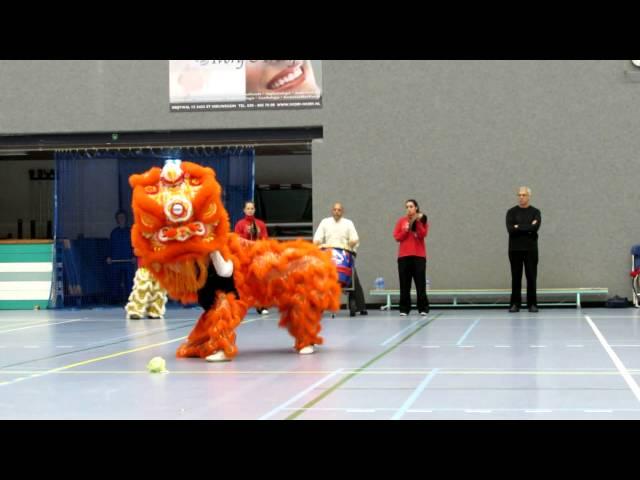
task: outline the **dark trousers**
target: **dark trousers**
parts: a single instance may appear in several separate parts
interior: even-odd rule
[[[133,281],[135,274],[135,265],[129,261],[123,262],[112,263],[109,267],[108,272],[109,276],[110,292],[111,302],[118,304],[125,304],[133,288]]]
[[[352,311],[362,311],[366,310],[366,305],[363,290],[358,277],[357,272],[354,267],[352,274],[352,279],[354,290],[349,290],[348,294],[349,308]]]
[[[527,282],[527,303],[529,307],[533,306],[537,306],[536,285],[538,258],[538,249],[529,251],[509,251],[509,258],[511,267],[512,281],[511,305],[521,307],[521,294],[523,266]]]
[[[429,309],[429,303],[426,291],[426,258],[414,256],[398,257],[398,268],[400,284],[400,301],[399,310],[403,313],[408,313],[411,309],[411,300],[410,293],[412,279],[415,284],[417,295],[417,308],[420,313]]]

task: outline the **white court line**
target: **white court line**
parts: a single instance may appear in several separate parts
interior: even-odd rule
[[[498,348],[512,348],[512,346],[510,345],[496,345],[493,347]]]
[[[584,409],[583,411],[586,413],[613,413],[613,410],[607,409]]]
[[[566,345],[567,347],[572,348],[580,348],[584,347],[584,345],[578,344],[570,344]]]
[[[423,345],[422,348],[440,348],[440,345]]]
[[[464,341],[466,338],[477,324],[479,323],[481,319],[477,318],[473,323],[463,334],[456,344],[457,346],[461,346]]]
[[[529,345],[530,348],[546,348],[546,345]]]
[[[609,346],[614,347],[640,347],[640,344],[612,344]]]
[[[74,346],[62,345],[58,345],[60,346],[56,346],[55,348],[74,348]]]
[[[493,410],[489,409],[465,409],[464,412],[467,413],[492,413]]]
[[[28,349],[37,349],[41,347],[38,345],[24,345],[23,348]]]
[[[346,412],[349,413],[371,413],[376,412],[376,409],[346,409]]]
[[[397,337],[409,329],[421,323],[418,319],[417,321],[415,321],[411,324],[398,332],[391,337],[386,340],[382,343],[381,342],[380,346],[385,346],[392,341]]]
[[[475,348],[475,346],[473,345],[456,345],[457,348],[463,348],[468,349]]]
[[[410,396],[392,417],[391,420],[396,420],[400,419],[413,404],[421,394],[426,388],[433,378],[435,377],[439,370],[438,368],[435,368],[427,375]]]
[[[526,413],[552,413],[553,411],[549,409],[527,409],[523,411]]]
[[[308,393],[316,388],[323,383],[332,378],[342,373],[342,372],[345,369],[341,368],[334,371],[313,384],[309,387],[288,400],[261,417],[260,416],[259,420],[265,420],[287,407],[294,402],[303,397]]]
[[[43,326],[47,326],[63,324],[83,320],[81,319],[73,319],[69,320],[50,323],[50,322],[33,325],[6,330],[0,330],[0,334],[16,331],[39,327]]]
[[[634,394],[637,400],[640,402],[640,388],[627,369],[616,354],[609,345],[606,340],[590,317],[585,314],[584,316],[607,353],[608,353],[614,364]]]

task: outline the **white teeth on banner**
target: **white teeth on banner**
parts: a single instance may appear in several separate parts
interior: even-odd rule
[[[301,68],[297,67],[294,71],[285,77],[279,79],[271,84],[268,88],[275,89],[279,88],[290,82],[300,77],[303,73]]]

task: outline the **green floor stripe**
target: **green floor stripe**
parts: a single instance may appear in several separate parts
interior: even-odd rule
[[[439,313],[412,332],[384,351],[358,368],[321,394],[284,419],[289,420],[295,419],[298,417],[307,409],[312,407],[333,392],[339,388],[352,378],[356,376],[373,364],[385,356],[420,331],[443,314]]]

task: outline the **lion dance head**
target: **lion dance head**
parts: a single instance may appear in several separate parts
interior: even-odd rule
[[[188,162],[177,160],[168,160],[162,169],[155,167],[142,174],[132,175],[128,181],[133,189],[132,204],[134,219],[131,235],[135,253],[140,261],[140,265],[149,269],[171,296],[185,303],[196,302],[197,292],[205,283],[207,271],[206,263],[208,254],[217,250],[223,252],[227,250],[229,227],[228,214],[221,201],[221,188],[212,169]]]

